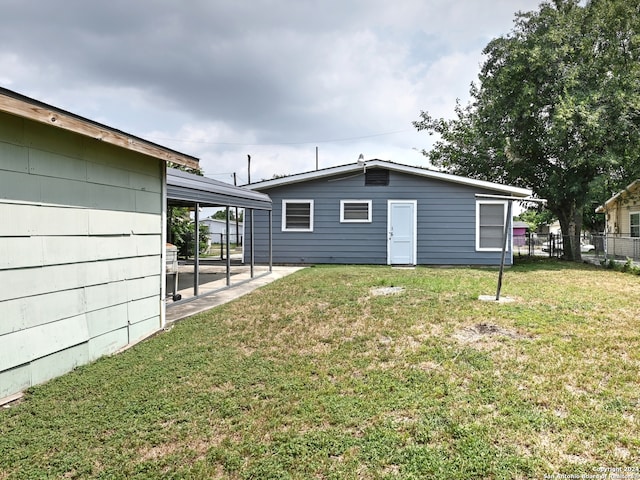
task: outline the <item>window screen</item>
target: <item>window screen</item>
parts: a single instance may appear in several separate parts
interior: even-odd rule
[[[630,216],[630,236],[633,237],[640,237],[640,213],[631,213]]]
[[[341,200],[341,222],[371,222],[371,200]]]
[[[313,231],[313,201],[309,200],[283,200],[283,221],[282,230],[301,231]]]
[[[479,249],[501,249],[503,245],[505,207],[505,203],[479,203],[478,208],[478,230],[477,234],[478,240],[477,245]]]

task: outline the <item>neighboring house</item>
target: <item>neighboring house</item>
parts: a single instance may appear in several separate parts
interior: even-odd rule
[[[500,263],[508,200],[503,197],[530,197],[530,190],[462,177],[381,160],[370,160],[249,184],[248,188],[269,194],[273,202],[273,229],[269,229],[267,216],[257,212],[255,216],[255,250],[264,253],[264,246],[272,234],[273,242],[273,263],[294,264],[333,263],[338,264],[383,264],[400,265],[433,264],[496,265]],[[250,219],[245,218],[245,231],[250,232],[252,227]],[[255,261],[266,262],[265,254],[258,254]],[[506,262],[511,263],[511,241]],[[492,195],[500,198],[477,197],[477,194]]]
[[[166,168],[167,162],[197,169],[198,159],[158,145],[0,87],[0,286],[0,400],[138,341],[163,327],[165,323],[165,287],[166,201],[180,205],[229,206],[270,209],[270,199],[265,195]]]
[[[513,238],[514,236],[513,242],[514,246],[522,246],[526,245],[527,241],[527,231],[529,227],[526,222],[518,221],[513,221]]]
[[[633,182],[596,209],[596,213],[605,213],[605,250],[607,255],[624,258],[628,257],[636,259],[640,258],[640,179]]]
[[[207,226],[209,233],[209,244],[218,244],[226,242],[226,230],[227,224],[226,220],[223,220],[211,218],[207,218],[199,221],[203,224]],[[243,225],[242,221],[236,224],[236,220],[230,220],[229,223],[230,234],[229,241],[233,244],[242,244]]]

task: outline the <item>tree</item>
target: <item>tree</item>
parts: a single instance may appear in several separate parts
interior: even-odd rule
[[[189,257],[194,255],[195,222],[191,220],[190,215],[191,210],[187,207],[175,207],[169,206],[167,215],[168,229],[168,241],[178,247],[178,255],[185,257]],[[199,252],[203,253],[208,249],[209,232],[208,227],[204,224],[199,224]]]
[[[564,237],[564,256],[568,259],[580,259],[580,234],[585,203],[595,200],[589,196],[593,183],[607,177],[614,192],[632,175],[637,175],[640,151],[640,7],[637,0],[592,0],[582,7],[577,0],[556,0],[540,4],[539,11],[517,14],[514,29],[507,35],[493,40],[483,49],[487,59],[482,66],[478,85],[472,84],[470,92],[471,100],[465,107],[457,102],[454,120],[436,119],[424,111],[414,125],[417,129],[439,134],[440,138],[430,152],[424,152],[433,164],[454,173],[492,181],[503,182],[531,188],[537,196],[548,200],[547,207],[558,218]],[[600,202],[611,196],[609,191]]]
[[[191,221],[190,214],[191,209],[189,207],[173,206],[169,205],[167,209],[167,222],[168,242],[177,246],[179,255],[188,257],[194,254],[194,250],[193,246],[194,240],[194,222]],[[207,249],[208,242],[208,230],[206,226],[201,224],[199,230],[199,245],[200,253]],[[171,162],[167,162],[167,167],[176,169],[197,175],[203,176],[203,171],[199,168],[193,168],[187,167]]]
[[[211,218],[221,220],[226,220],[226,209],[224,210],[220,210],[214,213]],[[235,209],[229,209],[229,220],[232,221],[236,221],[236,215],[234,212]],[[240,222],[244,221],[243,220],[243,211],[238,212],[238,216],[237,220]]]
[[[533,208],[530,208],[521,213],[516,219],[527,223],[531,232],[535,232],[539,226],[548,224],[553,222],[555,219],[549,210],[545,209],[541,207],[537,207]]]

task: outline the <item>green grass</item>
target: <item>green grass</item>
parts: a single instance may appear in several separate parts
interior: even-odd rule
[[[504,304],[477,301],[478,295],[494,293],[498,273],[493,269],[443,268],[394,269],[387,267],[319,267],[306,269],[229,304],[184,321],[169,330],[117,356],[105,358],[28,392],[22,401],[0,411],[0,478],[62,478],[399,479],[542,478],[546,474],[595,474],[598,468],[639,468],[640,448],[640,277],[592,267],[546,260],[524,262],[506,271],[503,293],[516,301]],[[402,286],[401,294],[375,296],[373,288]]]

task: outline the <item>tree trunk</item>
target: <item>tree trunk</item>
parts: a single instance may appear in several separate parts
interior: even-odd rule
[[[576,207],[574,203],[561,211],[558,215],[562,233],[563,259],[571,261],[581,261],[581,244],[580,239],[582,227],[583,207]]]

